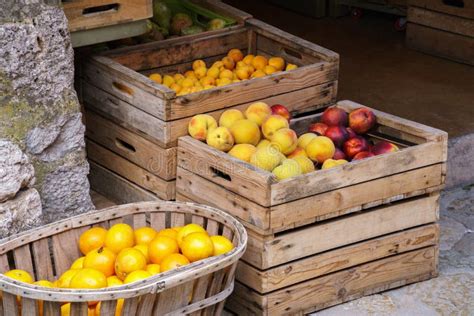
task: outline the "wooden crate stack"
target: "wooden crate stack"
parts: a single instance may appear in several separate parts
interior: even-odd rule
[[[228,308],[240,315],[269,315],[309,313],[346,301],[410,283],[428,279],[437,275],[439,234],[438,219],[439,193],[445,182],[447,150],[447,136],[445,132],[374,110],[378,121],[377,128],[369,134],[373,141],[388,140],[398,145],[401,151],[373,157],[326,170],[322,170],[278,182],[272,174],[230,156],[188,136],[180,138],[178,148],[177,199],[216,206],[239,218],[248,230],[249,238],[247,251],[238,267],[235,291],[228,302]],[[310,124],[318,120],[321,113],[293,120],[292,127],[300,134],[305,132]],[[349,113],[362,105],[343,100],[336,105]]]
[[[217,117],[227,108],[244,109],[257,99],[271,104],[276,102],[285,104],[294,115],[311,111],[332,104],[336,99],[339,62],[338,54],[279,30],[257,20],[248,19],[243,27],[191,38],[180,38],[109,51],[86,61],[81,73],[82,98],[86,114],[88,156],[92,162],[108,169],[129,181],[153,193],[161,199],[171,200],[175,198],[176,150],[178,138],[187,134],[187,125],[193,115],[204,113]],[[276,73],[262,78],[257,78],[182,96],[176,96],[175,92],[150,80],[146,75],[156,72],[163,74],[181,72],[190,69],[193,60],[202,59],[209,64],[222,58],[231,48],[238,48],[247,53],[283,57],[286,61],[299,65],[298,69]]]
[[[474,0],[454,0],[450,1],[434,0],[409,0],[407,36],[406,40],[409,47],[426,53],[450,59],[456,61],[469,64],[474,66]]]

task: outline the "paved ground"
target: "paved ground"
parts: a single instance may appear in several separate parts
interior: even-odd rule
[[[458,188],[442,193],[440,215],[441,235],[439,277],[434,279],[363,298],[324,310],[313,315],[322,316],[391,315],[391,316],[424,315],[474,315],[474,185],[466,187]]]

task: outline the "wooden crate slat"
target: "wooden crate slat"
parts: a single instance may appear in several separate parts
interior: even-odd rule
[[[75,230],[68,230],[61,233],[52,236],[52,244],[55,269],[56,273],[58,277],[68,269],[73,262],[82,255],[78,248],[77,243],[79,236]]]
[[[100,316],[115,316],[116,312],[117,302],[117,300],[111,300],[107,301],[101,301],[100,305]]]
[[[170,289],[168,289],[158,294],[158,299],[155,305],[154,310],[155,316],[157,313],[161,315],[172,312],[179,308],[187,305],[190,300],[194,282],[193,280]]]
[[[30,249],[28,244],[23,246],[16,248],[13,252],[15,263],[15,265],[17,269],[21,269],[26,271],[31,274],[30,275],[34,277],[35,276],[31,254]]]
[[[135,315],[137,312],[138,305],[140,297],[132,297],[132,298],[128,298],[124,300],[122,311],[122,315]]]
[[[114,172],[136,184],[156,194],[160,198],[166,200],[170,200],[174,199],[175,193],[175,181],[166,181],[132,163],[103,147],[90,140],[87,140],[87,151],[90,159],[101,165],[106,167]]]
[[[11,269],[10,268],[7,255],[5,253],[4,255],[0,255],[0,273],[4,273]]]
[[[156,195],[142,188],[120,176],[109,170],[90,160],[89,161],[90,168],[89,179],[90,185],[92,189],[112,200],[116,203],[121,204],[125,204],[134,202],[149,201],[155,201],[160,199]],[[108,228],[105,225],[104,228]]]
[[[261,269],[265,269],[309,255],[319,253],[331,249],[382,235],[425,224],[436,222],[438,218],[438,212],[439,192],[430,196],[422,197],[377,208],[345,218],[336,219],[311,226],[311,228],[301,229],[278,234],[273,237],[262,238],[248,229],[249,239],[248,248],[253,250],[244,254],[243,260]],[[262,257],[255,256],[254,253],[263,253]],[[253,244],[249,240],[254,240]]]
[[[171,214],[171,224],[170,222],[171,227],[180,227],[185,225],[185,215],[183,214],[178,213],[175,213]]]
[[[176,148],[165,149],[149,141],[90,111],[86,111],[87,135],[90,139],[154,174],[165,180],[171,180],[175,178],[176,174]]]
[[[452,15],[457,16],[473,19],[474,15],[474,0],[463,0],[464,7],[462,8],[447,4],[442,0],[409,0],[409,6],[415,6]]]
[[[43,305],[39,305],[40,303],[33,299],[26,298],[22,298],[21,301],[21,314],[24,315],[29,315],[34,316],[42,314],[42,310],[40,313],[39,306],[43,307],[41,306]]]
[[[233,312],[251,311],[258,315],[273,315],[287,313],[291,314],[298,313],[306,314],[350,300],[382,291],[431,278],[437,274],[435,263],[436,252],[435,247],[428,247],[364,264],[301,283],[291,287],[273,292],[267,295],[261,295],[239,283],[236,284],[234,293],[228,300],[228,305]]]
[[[409,22],[437,29],[442,30],[461,35],[472,37],[474,37],[474,15],[469,19],[445,14],[433,11],[427,10],[412,6],[408,11],[408,20]]]
[[[266,293],[283,288],[317,277],[328,274],[361,264],[380,259],[393,255],[410,251],[417,249],[435,245],[439,242],[439,226],[436,224],[432,224],[399,232],[385,236],[379,237],[352,245],[327,251],[323,253],[285,264],[266,270],[259,270],[241,260],[237,268],[236,279],[240,282],[260,293]]]
[[[43,312],[45,316],[61,316],[61,303],[57,302],[49,301],[44,301],[43,306],[44,309]]]
[[[135,229],[148,226],[147,223],[146,214],[142,213],[140,214],[134,214],[133,217],[133,223],[132,227]]]
[[[166,228],[166,217],[164,213],[151,213],[150,215],[151,227],[158,231],[162,229]]]
[[[137,316],[148,316],[152,315],[155,302],[157,294],[148,294],[143,296],[142,297],[139,303],[137,312]]]
[[[72,302],[70,306],[70,315],[73,316],[87,316],[88,314],[88,303],[86,302]]]
[[[20,314],[18,307],[17,296],[4,291],[2,293],[3,308],[3,312],[5,316],[19,316]]]

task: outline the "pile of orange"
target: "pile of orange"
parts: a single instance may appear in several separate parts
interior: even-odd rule
[[[26,271],[17,269],[8,271],[4,275],[19,281],[45,287],[54,288],[97,289],[122,285],[145,279],[157,274],[177,268],[208,257],[220,255],[232,250],[234,246],[230,240],[223,236],[210,236],[202,226],[195,224],[189,224],[182,227],[174,227],[157,231],[150,227],[143,227],[135,230],[127,224],[121,223],[112,226],[109,230],[99,227],[93,227],[81,234],[78,245],[80,252],[84,255],[73,262],[69,269],[52,282],[45,280],[34,281],[33,277]],[[89,315],[100,316],[100,302],[89,302]],[[65,303],[61,308],[61,315],[66,316],[70,315],[70,303]],[[116,309],[116,315],[120,315],[124,300],[119,298]]]
[[[262,77],[282,71],[288,71],[298,68],[296,64],[287,63],[282,57],[272,57],[268,58],[261,55],[256,55],[249,54],[245,56],[240,49],[233,48],[229,51],[227,55],[220,60],[215,61],[209,68],[204,60],[195,60],[192,64],[192,68],[184,73],[168,74],[164,74],[154,73],[149,75],[149,78],[159,84],[162,84],[175,91],[178,96],[218,87],[245,80]]]

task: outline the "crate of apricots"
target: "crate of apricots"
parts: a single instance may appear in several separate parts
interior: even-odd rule
[[[185,314],[202,310],[210,314],[218,313],[222,310],[223,302],[233,289],[235,266],[246,247],[246,233],[242,225],[232,217],[221,211],[210,207],[189,203],[159,202],[145,202],[124,205],[78,216],[51,224],[1,241],[0,264],[3,273],[0,277],[2,308],[5,315],[140,315]]]

